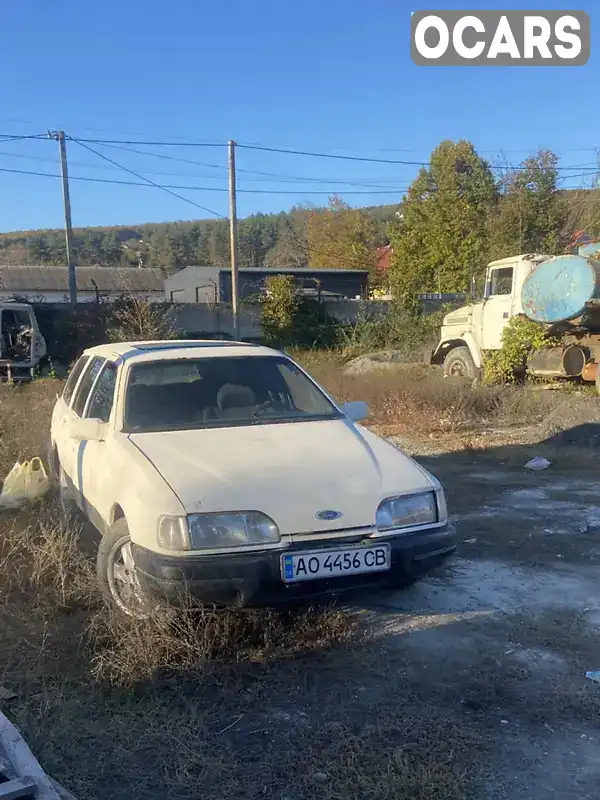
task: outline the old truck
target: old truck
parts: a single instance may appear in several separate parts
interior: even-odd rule
[[[40,329],[32,306],[26,303],[4,300],[0,300],[0,380],[7,380],[11,382],[30,380],[36,372],[48,365],[47,350],[46,343]]]
[[[494,261],[487,266],[483,299],[449,313],[443,320],[439,342],[432,356],[432,363],[442,365],[446,376],[458,376],[474,380],[479,377],[485,352],[501,349],[503,329],[511,318],[521,315],[541,324],[557,344],[539,350],[531,355],[525,365],[529,374],[547,378],[577,379],[596,383],[600,392],[598,365],[600,361],[600,241],[580,246],[577,254],[553,256],[538,254],[525,254]]]

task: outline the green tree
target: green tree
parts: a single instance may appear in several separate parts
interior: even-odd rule
[[[416,293],[427,291],[457,292],[468,289],[471,276],[481,274],[488,260],[489,220],[497,202],[497,187],[488,163],[477,154],[472,144],[464,139],[457,142],[444,141],[432,152],[429,167],[421,169],[402,204],[397,220],[390,225],[390,241],[394,253],[390,266],[390,284],[396,298],[408,305],[413,304]]]
[[[492,255],[499,258],[523,253],[536,252],[553,254],[562,252],[570,235],[569,224],[569,203],[563,192],[559,188],[558,157],[550,150],[541,150],[534,156],[523,161],[519,168],[508,172],[501,184],[501,201],[499,205],[499,212],[493,221],[491,229]]]
[[[374,275],[377,257],[377,227],[372,216],[359,209],[353,209],[334,194],[330,199],[328,208],[310,212],[307,222],[308,259],[309,267],[317,268],[367,269]]]

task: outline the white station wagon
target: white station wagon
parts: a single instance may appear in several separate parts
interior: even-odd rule
[[[102,535],[97,558],[98,579],[106,596],[128,614],[143,616],[159,597],[176,604],[182,600],[236,607],[266,605],[362,587],[407,585],[455,551],[455,534],[448,522],[444,492],[439,482],[403,452],[356,423],[368,415],[365,403],[348,403],[340,407],[295,363],[280,352],[262,346],[226,341],[162,341],[103,345],[86,350],[75,365],[54,408],[51,429],[51,460],[66,500],[75,502]]]

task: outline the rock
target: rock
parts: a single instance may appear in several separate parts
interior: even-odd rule
[[[426,363],[423,353],[415,352],[410,354],[397,350],[386,350],[363,355],[353,359],[344,366],[344,374],[361,374],[368,371],[375,370],[382,370],[396,369],[404,365],[411,364]]]

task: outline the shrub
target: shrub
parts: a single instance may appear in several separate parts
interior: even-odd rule
[[[263,338],[267,344],[282,348],[294,346],[301,347],[330,347],[336,344],[339,326],[327,310],[324,304],[313,299],[301,296],[296,287],[292,276],[278,275],[267,278],[265,295],[261,299],[261,329]]]
[[[111,311],[106,333],[109,340],[114,342],[125,341],[143,341],[164,340],[178,338],[174,327],[171,310],[161,303],[153,302],[131,295],[120,298],[111,305]]]
[[[446,309],[427,314],[420,309],[415,311],[399,303],[392,303],[387,313],[381,313],[380,309],[363,306],[354,325],[344,328],[341,340],[341,345],[348,356],[380,350],[390,349],[399,350],[407,354],[415,353],[430,343],[437,344],[442,318],[447,313]]]
[[[485,352],[483,362],[483,381],[488,384],[514,382],[516,376],[525,372],[528,357],[542,348],[556,343],[554,339],[548,337],[541,325],[522,316],[517,316],[509,320],[502,333],[502,346],[500,350]]]

